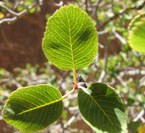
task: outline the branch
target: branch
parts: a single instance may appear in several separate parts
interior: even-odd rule
[[[117,77],[116,77],[118,81],[122,84],[122,86],[128,90],[129,90],[129,88],[127,84],[122,78],[122,77],[118,75]]]
[[[88,14],[88,0],[85,0],[85,9]]]
[[[78,112],[72,116],[67,122],[64,126],[64,129],[66,129],[75,121],[78,116],[79,113]]]
[[[17,16],[19,16],[19,13],[17,13],[6,6],[5,7],[4,3],[0,3],[0,7],[2,7],[3,8],[11,14]]]
[[[125,9],[120,11],[120,12],[116,14],[108,20],[107,21],[103,23],[99,26],[98,27],[97,29],[99,30],[103,28],[111,21],[118,18],[120,15],[124,15],[123,14],[128,12],[132,10],[138,10],[142,9],[145,5],[145,0],[142,4],[133,6],[134,7],[129,7]]]
[[[112,30],[114,34],[114,35],[122,44],[126,44],[127,43],[125,39],[117,32],[116,32],[114,28],[112,29],[114,30]]]
[[[18,12],[18,13],[5,6],[3,3],[0,3],[0,7],[4,8],[6,10],[11,14],[15,16],[11,18],[6,18],[0,19],[0,24],[7,22],[7,23],[14,22],[17,18],[22,16],[26,13],[27,13],[28,10],[33,8],[34,7],[38,5],[38,3],[34,3],[31,5],[26,8],[28,9],[25,9],[20,12]]]
[[[104,78],[105,78],[106,72],[108,61],[108,46],[106,45],[104,45],[105,50],[104,57],[104,66],[101,72],[100,77],[99,76],[98,82],[103,82]]]
[[[135,122],[142,118],[143,117],[145,113],[145,109],[141,110],[140,113],[132,120]]]
[[[95,5],[94,3],[92,7],[94,8],[92,14],[93,12],[94,20],[95,18],[97,25],[99,23],[98,18],[98,9],[99,5],[101,2],[101,0],[96,0],[96,1]]]
[[[140,69],[135,69],[131,70],[127,70],[120,72],[119,76],[120,75],[122,77],[126,75],[134,76],[135,75],[142,74],[140,75],[145,75],[145,70],[141,70],[140,72]]]

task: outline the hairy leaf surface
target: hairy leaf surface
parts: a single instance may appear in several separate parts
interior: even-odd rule
[[[17,90],[12,93],[11,94],[4,108],[3,112],[3,116],[6,121],[7,122],[17,128],[21,130],[21,131],[30,132],[34,131],[39,130],[46,127],[53,122],[58,119],[62,111],[63,106],[62,101],[62,97],[59,91],[53,87],[48,85],[45,85],[41,84],[43,85],[38,85],[26,87],[22,88]]]
[[[90,94],[85,93],[84,91],[80,91],[78,96],[78,100],[80,112],[85,122],[89,125],[98,133],[126,133],[127,122],[126,121],[126,116],[124,108],[121,100],[117,93],[111,87],[106,85],[102,83],[93,83],[87,90]]]
[[[68,5],[68,6],[61,7],[53,16],[49,18],[46,28],[45,35],[44,33],[43,45],[42,45],[45,55],[50,62],[59,68],[65,70],[69,70],[82,68],[88,65],[92,62],[96,55],[98,48],[98,42],[97,44],[98,38],[97,33],[93,22],[86,12],[83,11],[83,10],[76,6],[72,5]]]

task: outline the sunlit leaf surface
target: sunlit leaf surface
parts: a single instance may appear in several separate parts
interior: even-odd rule
[[[59,9],[53,16],[49,18],[47,25],[46,31],[44,35],[43,44],[43,50],[46,56],[50,62],[59,68],[65,70],[79,69],[88,65],[92,62],[96,55],[98,48],[98,42],[97,44],[98,38],[97,33],[93,22],[89,16],[83,10],[76,6],[70,5],[69,6],[65,6]]]
[[[62,97],[59,91],[60,90],[58,90],[51,86],[45,85],[34,85],[36,86],[31,86],[23,88],[17,90],[12,93],[11,94],[4,108],[3,112],[3,116],[6,121],[7,122],[17,128],[21,130],[21,131],[30,132],[34,131],[39,130],[46,127],[53,122],[58,119],[62,111],[63,106],[62,103]]]
[[[134,19],[133,19],[131,23],[130,22],[129,31],[129,35],[128,40],[129,44],[132,48],[133,49],[137,51],[145,53],[145,14],[143,14],[138,16]]]

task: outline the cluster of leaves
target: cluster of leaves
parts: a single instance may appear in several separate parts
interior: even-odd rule
[[[25,132],[32,132],[44,128],[56,120],[60,115],[62,111],[63,107],[62,100],[68,96],[71,93],[78,91],[78,103],[80,112],[85,122],[89,125],[97,132],[126,132],[127,127],[125,110],[122,101],[118,95],[113,88],[109,86],[102,83],[93,83],[88,87],[81,85],[77,79],[77,75],[76,70],[84,67],[91,63],[95,57],[97,52],[97,43],[98,39],[95,28],[93,22],[84,11],[76,6],[70,5],[61,8],[51,17],[49,19],[43,41],[43,50],[47,58],[56,66],[61,69],[66,70],[73,70],[73,89],[66,95],[62,96],[59,90],[52,86],[43,84],[39,85],[31,86],[22,88],[15,91],[11,94],[4,108],[3,112],[3,116],[6,121],[15,127]]]
[[[126,39],[128,35],[126,28],[127,24],[132,19],[133,15],[136,15],[136,5],[140,5],[144,1],[132,1],[132,2],[124,0],[123,2],[119,2],[116,0],[110,2],[110,0],[98,2],[100,3],[100,5],[95,1],[88,1],[88,4],[84,3],[80,0],[77,0],[78,4],[85,8],[88,12],[96,21],[98,29],[101,30],[102,24],[103,23],[105,27],[104,33],[107,33],[107,37],[105,38],[104,47],[109,47],[114,44],[109,44],[115,37],[123,44],[121,51],[119,55],[115,55],[107,56],[107,66],[105,70],[104,67],[106,58],[99,58],[98,63],[97,61],[89,67],[89,69],[84,68],[83,70],[79,71],[83,76],[87,78],[88,81],[92,81],[91,78],[95,82],[99,77],[102,72],[103,68],[106,72],[106,73],[103,79],[103,82],[107,83],[114,87],[120,93],[124,100],[127,108],[129,119],[129,124],[128,128],[131,132],[135,132],[140,124],[143,120],[142,116],[141,118],[136,117],[144,110],[144,88],[145,84],[144,75],[144,69],[145,61],[144,54],[133,51],[128,47]],[[60,81],[59,86],[60,88],[62,82],[59,79],[62,77],[55,75],[55,76],[46,70],[43,70],[43,74],[45,78],[42,76],[35,75],[35,71],[31,73],[31,72],[25,75],[25,72],[21,74],[26,77],[28,85],[34,84],[42,78],[43,82],[39,83],[52,83],[53,85]],[[137,50],[134,45],[138,44],[138,40],[136,44],[134,42],[136,35],[138,35],[138,25],[142,27],[140,29],[144,29],[143,17],[145,15],[141,15],[136,18],[142,18],[136,23],[132,22],[130,28],[130,34],[129,38],[133,38],[129,42],[131,47]],[[21,79],[24,82],[22,78],[21,78],[16,81],[26,87],[26,83],[21,83]],[[125,9],[125,13],[120,13],[121,9]],[[99,37],[103,36],[101,32],[99,32]],[[141,34],[143,40],[144,42],[144,34]],[[71,79],[67,78],[70,84]],[[71,73],[66,73],[66,75],[71,75]],[[65,86],[66,90],[70,88],[68,87]],[[126,8],[126,4],[130,8]],[[138,49],[144,50],[142,47]],[[34,82],[33,77],[35,77],[35,83]],[[19,74],[18,77],[22,77]],[[109,18],[110,21],[106,20]],[[140,127],[140,132],[142,130]],[[135,12],[132,10],[135,9]],[[49,71],[51,70],[53,69],[49,69]],[[104,22],[109,21],[106,23]],[[72,104],[75,105],[75,103]],[[131,8],[131,13],[130,11]]]

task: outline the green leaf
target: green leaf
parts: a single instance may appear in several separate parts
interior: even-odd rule
[[[85,122],[89,125],[98,133],[126,133],[126,130],[127,126],[125,110],[122,102],[120,98],[116,92],[111,87],[106,85],[102,83],[94,83],[86,90],[90,93],[88,94],[81,90],[80,92],[79,90],[78,101],[80,112]]]
[[[42,84],[43,85],[38,85],[26,87],[19,89],[15,91],[10,95],[8,100],[3,110],[3,116],[6,122],[21,130],[21,131],[30,132],[31,132],[42,129],[46,127],[53,122],[58,119],[58,118],[61,114],[63,107],[62,101],[62,97],[59,91],[53,87],[48,85],[44,85]]]
[[[98,38],[96,30],[93,22],[86,12],[83,11],[83,10],[76,6],[72,5],[68,5],[61,8],[51,17],[49,19],[46,27],[46,31],[44,35],[43,43],[42,47],[45,54],[45,55],[50,62],[59,68],[65,70],[69,70],[82,68],[88,65],[92,62],[96,55],[98,48]]]
[[[129,26],[129,35],[128,40],[129,44],[132,48],[133,49],[139,52],[141,52],[145,53],[145,14],[141,14],[143,15],[140,15],[134,18],[131,22]]]

